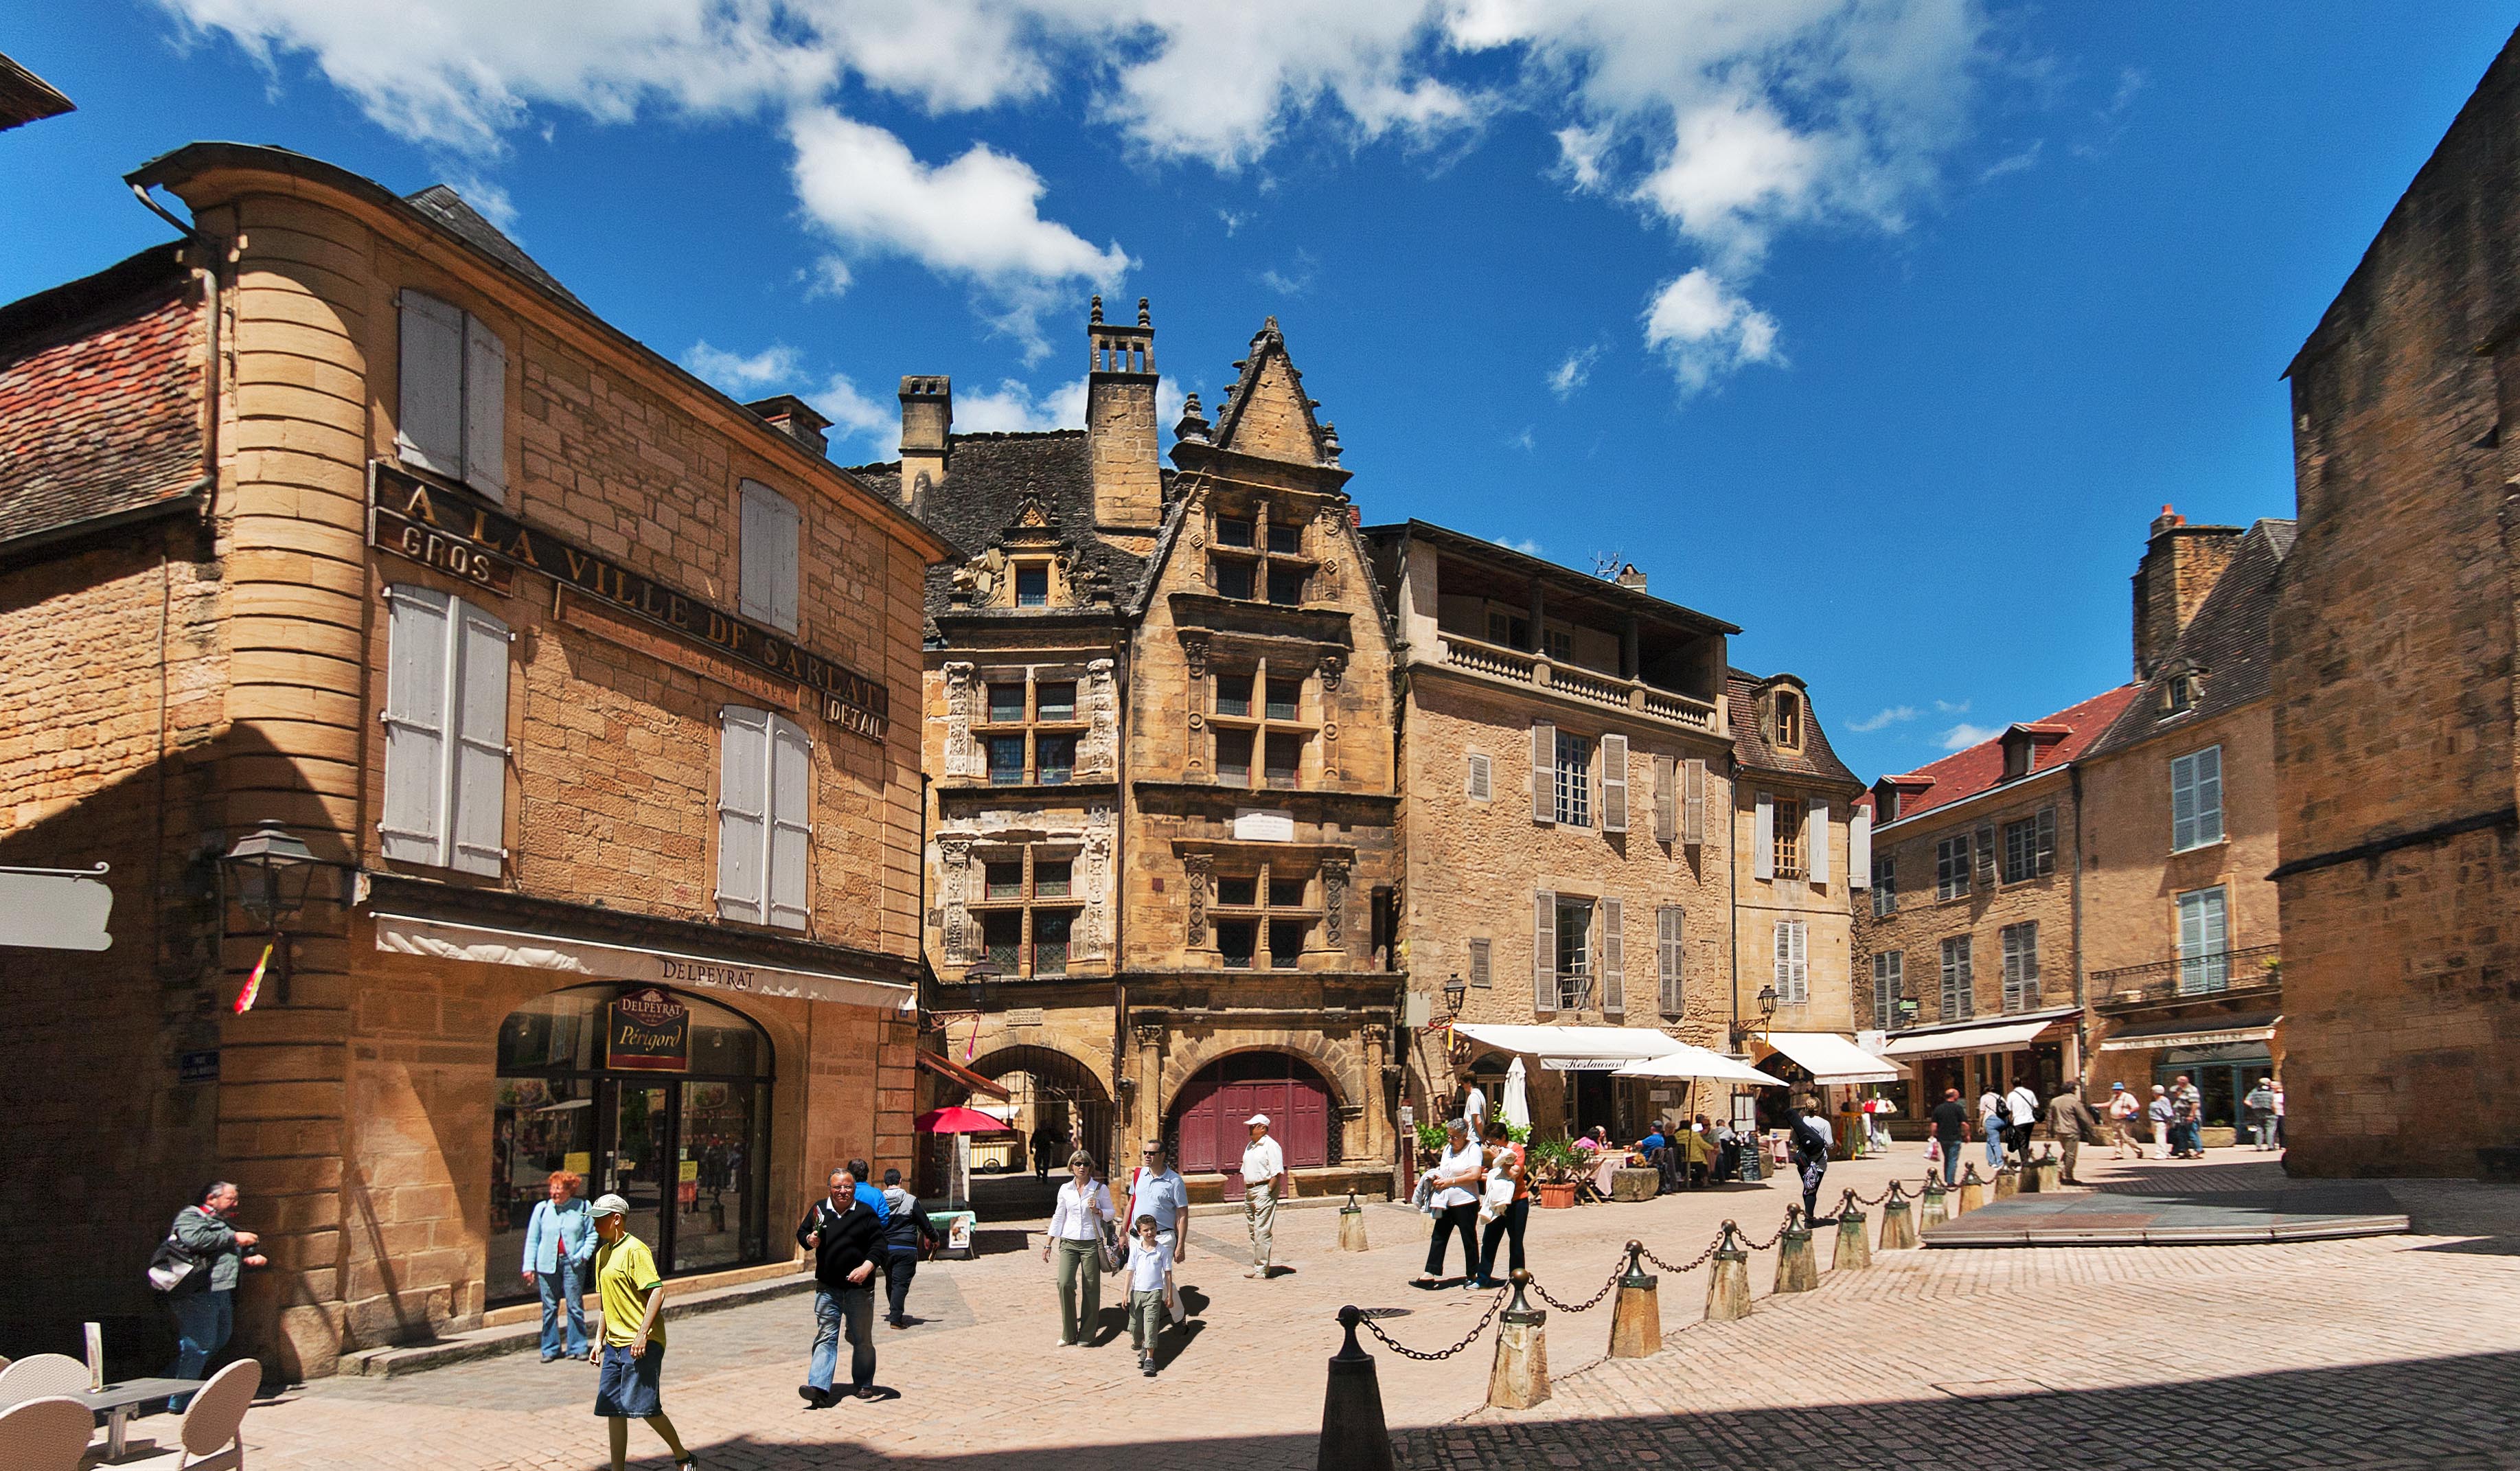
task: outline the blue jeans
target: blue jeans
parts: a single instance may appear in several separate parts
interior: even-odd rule
[[[831,1391],[837,1364],[838,1344],[844,1332],[852,1348],[852,1389],[861,1390],[873,1388],[877,1357],[872,1331],[874,1291],[872,1277],[867,1285],[847,1288],[837,1293],[818,1287],[815,1296],[816,1334],[811,1356],[808,1383],[817,1390]]]
[[[1960,1156],[1962,1148],[1962,1140],[1943,1141],[1942,1167],[1946,1184],[1957,1184],[1961,1165]]]
[[[540,1350],[542,1358],[549,1360],[562,1355],[563,1343],[560,1321],[560,1309],[565,1304],[566,1331],[563,1351],[570,1357],[584,1357],[588,1350],[579,1277],[579,1264],[563,1258],[557,1272],[536,1272],[542,1310]]]
[[[170,1301],[179,1331],[179,1349],[167,1377],[200,1380],[209,1360],[228,1343],[233,1331],[233,1290],[204,1290],[173,1296]],[[169,1411],[180,1412],[190,1403],[191,1394],[169,1398]]]
[[[2004,1162],[2003,1141],[2004,1127],[1999,1124],[1986,1129],[1985,1150],[1988,1164],[1991,1170],[2001,1169]]]

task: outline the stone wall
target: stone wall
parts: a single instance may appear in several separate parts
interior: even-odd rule
[[[1847,822],[1854,808],[1851,793],[1822,793],[1791,778],[1736,769],[1731,785],[1730,821],[1734,846],[1738,1013],[1748,1025],[1758,1026],[1762,1013],[1758,995],[1776,982],[1776,924],[1786,920],[1806,924],[1807,998],[1801,1005],[1780,1004],[1768,1025],[1775,1031],[1845,1033],[1875,1024],[1863,1020],[1865,1004],[1858,1001],[1849,976],[1859,974],[1868,995],[1868,960],[1854,964],[1850,905],[1867,903],[1868,892],[1850,887]],[[1816,842],[1828,846],[1828,876],[1825,882],[1782,876],[1763,881],[1755,876],[1756,800],[1762,792],[1772,795],[1778,812],[1790,803],[1809,812],[1808,803],[1825,798],[1829,804],[1824,832],[1805,819],[1806,853]],[[1709,814],[1728,810],[1715,805],[1710,773]]]
[[[1873,831],[1873,858],[1893,860],[1897,909],[1876,919],[1871,892],[1856,893],[1853,954],[1858,1025],[1889,1027],[1888,1019],[1869,1018],[1874,955],[1895,950],[1903,954],[1907,993],[1919,1001],[1918,1025],[1951,1021],[1941,1006],[1941,949],[1944,939],[1971,937],[1974,1016],[1997,1018],[2003,1008],[2002,930],[2031,921],[2039,924],[2040,1008],[2075,1004],[2073,865],[2076,825],[2074,795],[2063,770],[2034,776],[1999,797],[1978,799],[1947,812],[1931,810]],[[2053,807],[2057,842],[2051,874],[2016,883],[2002,883],[2001,848],[2003,825]],[[1998,844],[1993,876],[1973,868],[1969,894],[1949,899],[1936,898],[1937,844],[1958,834],[1987,834]]]
[[[2277,942],[2276,888],[2267,877],[2276,865],[2276,796],[2273,783],[2272,708],[2263,701],[2082,762],[2083,960],[2086,974],[2169,960],[2179,956],[2178,895],[2221,885],[2226,891],[2230,949]],[[2171,760],[2220,745],[2225,841],[2182,852],[2172,852]]]

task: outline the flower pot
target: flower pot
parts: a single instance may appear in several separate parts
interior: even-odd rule
[[[1577,1184],[1572,1181],[1539,1182],[1535,1187],[1541,1209],[1571,1209],[1576,1205]]]

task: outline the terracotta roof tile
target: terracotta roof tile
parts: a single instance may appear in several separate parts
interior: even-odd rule
[[[1990,790],[2003,783],[2003,738],[2001,734],[1909,773],[1886,779],[1903,785],[1921,778],[1931,783],[1920,791],[1907,790],[1900,803],[1900,821]],[[2016,728],[2039,730],[2057,726],[2069,732],[2057,741],[2033,743],[2033,775],[2070,762],[2091,747],[2137,696],[2141,687],[2130,682]]]

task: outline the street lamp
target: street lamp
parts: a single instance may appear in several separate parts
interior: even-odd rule
[[[993,962],[984,959],[968,967],[964,973],[964,983],[968,988],[971,1011],[975,1014],[983,1011],[989,983],[1003,978],[1005,971]]]
[[[1761,1007],[1763,1028],[1773,1017],[1778,1008],[1778,992],[1773,986],[1763,987],[1757,997]]]
[[[1467,987],[1458,974],[1452,974],[1442,988],[1450,1016],[1456,1018],[1460,1016],[1465,999]]]
[[[290,969],[286,926],[304,909],[317,868],[327,866],[277,819],[264,819],[218,860],[229,890],[248,917],[267,932],[273,956],[279,963],[278,999],[285,1004]]]

